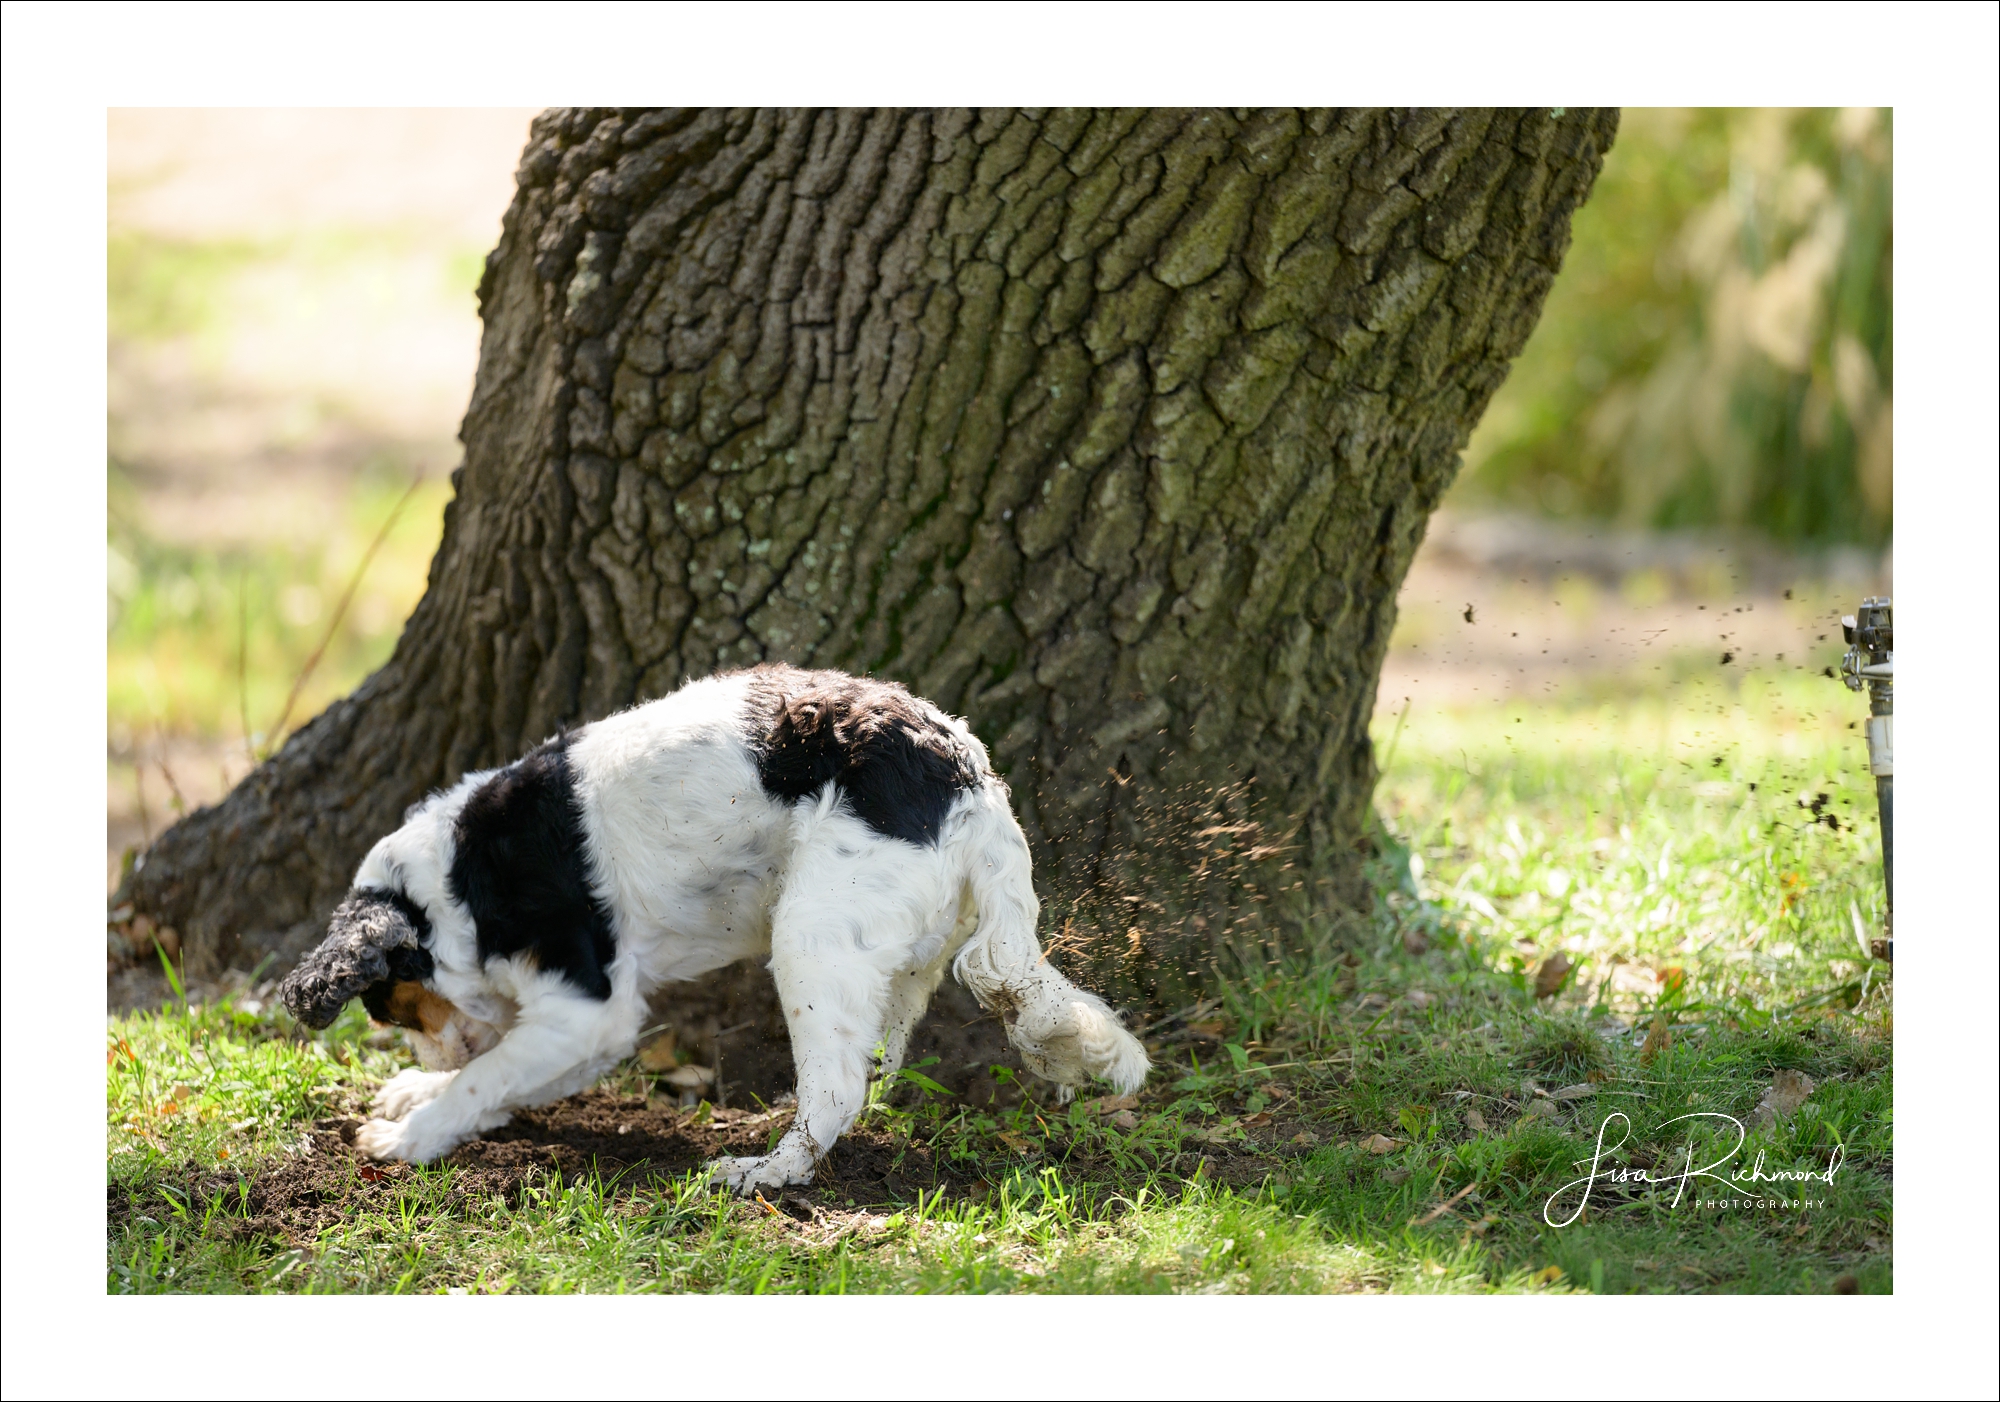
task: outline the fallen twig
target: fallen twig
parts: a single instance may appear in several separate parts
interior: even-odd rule
[[[1413,1218],[1409,1224],[1415,1226],[1427,1225],[1448,1213],[1453,1206],[1473,1192],[1477,1185],[1475,1181],[1467,1185],[1451,1197],[1420,1218]]]

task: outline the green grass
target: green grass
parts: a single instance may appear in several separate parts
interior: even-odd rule
[[[108,1289],[121,1291],[1370,1292],[1809,1292],[1892,1289],[1891,1016],[1885,966],[1865,960],[1854,924],[1872,930],[1881,903],[1871,799],[1846,721],[1859,704],[1817,676],[1755,673],[1728,687],[1691,672],[1673,680],[1408,718],[1377,799],[1384,820],[1374,916],[1330,934],[1320,957],[1226,989],[1217,1041],[1169,1043],[1128,1129],[1087,1103],[973,1110],[911,1078],[869,1114],[875,1142],[976,1170],[987,1187],[798,1220],[709,1194],[695,1175],[640,1184],[601,1174],[532,1174],[513,1192],[452,1163],[372,1186],[304,1236],[257,1217],[250,1185],[284,1168],[314,1119],[352,1111],[403,1056],[354,1014],[315,1038],[237,1000],[113,1020],[110,1028]],[[1673,1187],[1598,1182],[1586,1212],[1575,1212],[1601,1124],[1630,1140],[1606,1162],[1672,1179],[1723,1154],[1719,1114],[1751,1127],[1733,1167],[1836,1174],[1783,1197],[1814,1207],[1717,1207],[1713,1183],[1673,1203]],[[1815,1087],[1799,1108],[1759,1126],[1756,1108],[1779,1072],[1803,1072]],[[1536,974],[1558,953],[1572,968],[1554,997],[1535,998]]]
[[[1768,1015],[1795,999],[1865,977],[1866,949],[1853,927],[1878,928],[1883,904],[1874,793],[1856,720],[1866,713],[1864,703],[1818,674],[1770,669],[1725,682],[1706,666],[1672,677],[1649,692],[1591,694],[1410,719],[1380,801],[1385,819],[1409,843],[1413,881],[1406,892],[1457,916],[1485,949],[1506,949],[1499,966],[1518,978],[1534,960],[1559,948],[1580,967],[1575,981],[1604,989],[1607,1001],[1627,1011],[1638,1005],[1606,983],[1617,961],[1685,971],[1686,1009],[1718,1008],[1737,1018]]]
[[[441,532],[449,483],[426,480],[397,512],[411,479],[387,464],[357,477],[335,520],[322,524],[311,546],[181,545],[157,539],[139,521],[129,485],[120,469],[111,469],[107,660],[109,726],[120,751],[150,733],[239,738],[247,732],[262,753],[284,738],[273,730],[283,718],[287,734],[307,721],[385,662],[423,589]],[[322,643],[326,647],[287,718],[283,712],[287,696]],[[363,557],[386,524],[389,532],[363,572]],[[351,586],[355,597],[336,623],[335,610]]]

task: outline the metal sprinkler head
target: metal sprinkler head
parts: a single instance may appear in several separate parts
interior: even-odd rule
[[[1888,912],[1883,939],[1873,942],[1878,957],[1893,961],[1893,609],[1890,597],[1864,598],[1855,615],[1842,618],[1843,636],[1849,647],[1841,663],[1841,679],[1851,691],[1867,689],[1871,706],[1866,730],[1870,770],[1877,788]]]

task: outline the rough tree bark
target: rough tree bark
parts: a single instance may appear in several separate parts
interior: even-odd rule
[[[1469,433],[1533,326],[1617,121],[1612,110],[552,111],[537,119],[479,296],[485,329],[456,488],[427,589],[388,665],[302,730],[225,800],[165,833],[121,893],[181,935],[197,974],[309,945],[365,849],[425,790],[513,757],[543,737],[719,669],[775,658],[895,677],[971,720],[1013,786],[1059,946],[1080,975],[1126,1000],[1179,999],[1219,952],[1246,954],[1317,908],[1356,902],[1374,768],[1366,727],[1400,582]]]

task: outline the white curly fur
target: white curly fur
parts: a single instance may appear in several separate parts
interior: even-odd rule
[[[714,1177],[741,1192],[810,1181],[815,1166],[864,1107],[869,1079],[898,1069],[907,1040],[947,967],[987,1009],[999,1011],[1026,1066],[1070,1092],[1094,1076],[1127,1093],[1140,1085],[1150,1065],[1144,1048],[1100,999],[1068,982],[1040,950],[1028,846],[979,742],[961,722],[926,707],[976,754],[983,782],[958,794],[934,848],[882,836],[855,816],[833,786],[791,804],[769,798],[760,785],[751,743],[746,673],[708,679],[577,731],[569,753],[593,883],[614,919],[610,999],[599,1001],[522,959],[479,961],[473,919],[449,892],[454,817],[491,772],[473,775],[421,804],[361,864],[357,888],[400,891],[423,907],[432,925],[433,989],[458,1009],[449,1028],[422,1047],[427,1072],[405,1072],[385,1086],[356,1144],[373,1157],[429,1161],[522,1109],[578,1092],[633,1051],[650,993],[666,982],[693,978],[743,957],[768,956],[791,1035],[798,1080],[795,1121],[771,1154],[718,1161]]]

